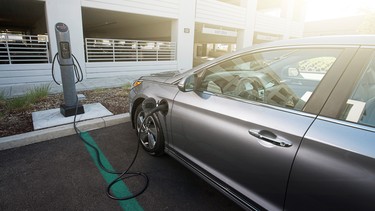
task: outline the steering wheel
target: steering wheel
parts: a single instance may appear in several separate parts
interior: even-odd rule
[[[236,88],[233,93],[235,96],[239,96],[246,99],[255,100],[260,101],[258,100],[262,99],[259,94],[259,90],[263,89],[263,87],[262,85],[257,78],[245,77],[247,78],[244,78],[240,79]]]

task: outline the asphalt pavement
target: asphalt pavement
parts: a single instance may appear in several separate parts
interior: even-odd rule
[[[93,152],[81,141],[77,134],[20,147],[0,151],[0,210],[145,210],[241,210],[241,208],[178,162],[169,156],[155,157],[149,155],[140,149],[137,159],[131,170],[136,172],[140,171],[147,174],[149,178],[149,185],[146,191],[135,199],[127,201],[117,201],[110,199],[106,196],[106,188],[109,180],[114,177],[100,171],[93,157]],[[123,170],[130,164],[137,147],[136,135],[129,122],[91,131],[86,134],[99,148],[105,164],[117,171]],[[141,177],[132,177],[119,186],[121,190],[116,194],[125,195],[139,190],[144,181]]]

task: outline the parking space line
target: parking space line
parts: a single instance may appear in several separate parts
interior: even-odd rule
[[[108,173],[101,169],[101,168],[98,163],[95,152],[91,147],[86,144],[85,143],[86,149],[87,149],[95,164],[99,170],[106,182],[109,184],[118,177],[116,176],[118,175]],[[98,146],[94,140],[89,134],[88,132],[82,132],[81,137],[87,141],[89,143],[94,146],[98,149],[102,164],[109,170],[114,171],[114,170],[110,163]],[[118,197],[122,197],[131,195],[131,192],[123,181],[122,181],[113,185],[111,189],[114,196]],[[143,211],[143,209],[135,198],[132,199],[124,201],[118,201],[123,210],[130,210]]]

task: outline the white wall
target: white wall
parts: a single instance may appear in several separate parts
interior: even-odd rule
[[[120,62],[112,63],[108,62],[104,63],[86,63],[87,73],[87,77],[92,79],[97,78],[116,77],[120,76],[124,76],[135,79],[142,75],[147,75],[151,73],[169,71],[173,71],[177,70],[177,61],[149,61],[147,62]]]
[[[13,64],[11,65],[0,65],[0,87],[14,84],[31,83],[37,83],[52,82],[51,71],[51,64]]]
[[[215,0],[197,0],[195,21],[197,22],[211,24],[221,26],[244,29],[246,26],[246,8],[244,7],[237,6],[222,2]]]

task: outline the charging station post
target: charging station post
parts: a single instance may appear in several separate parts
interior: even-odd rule
[[[66,117],[75,115],[77,109],[77,114],[81,114],[84,113],[84,108],[79,102],[77,96],[74,77],[74,65],[71,51],[69,30],[67,25],[60,22],[55,25],[55,29],[58,51],[58,59],[60,67],[64,98],[64,103],[60,105],[60,113]]]

